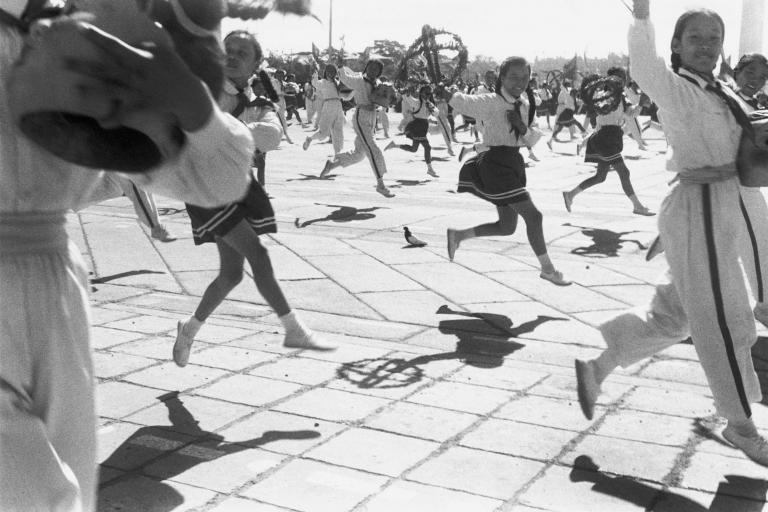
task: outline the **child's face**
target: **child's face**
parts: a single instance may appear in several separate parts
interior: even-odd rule
[[[365,76],[370,80],[374,80],[380,76],[382,72],[381,65],[376,62],[366,64],[365,71]]]
[[[514,97],[519,97],[527,87],[530,79],[530,70],[528,66],[522,65],[514,65],[509,67],[506,73],[501,76],[501,83],[503,90]]]
[[[256,96],[267,96],[267,93],[265,88],[261,81],[257,78],[252,82],[251,86],[253,91]]]
[[[736,75],[735,78],[737,85],[746,95],[751,96],[764,87],[768,78],[768,66],[758,61],[754,61],[743,67]]]
[[[682,65],[700,73],[711,73],[714,68],[721,53],[723,40],[723,32],[719,23],[715,18],[702,14],[698,14],[689,19],[679,39],[673,39],[671,47],[673,52],[679,54]]]
[[[329,80],[331,80],[335,79],[337,73],[335,68],[326,68],[324,73],[324,77]]]
[[[225,39],[225,49],[226,57],[224,71],[227,78],[233,79],[250,77],[253,73],[256,67],[256,58],[254,44],[247,38],[240,36],[232,36]]]

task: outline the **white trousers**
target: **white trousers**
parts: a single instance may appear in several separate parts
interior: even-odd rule
[[[353,127],[356,135],[353,150],[341,153],[336,156],[336,161],[343,167],[347,167],[367,158],[377,180],[382,179],[384,174],[387,172],[386,165],[382,151],[376,144],[374,140],[374,130],[376,119],[376,111],[357,107],[353,116]]]
[[[659,215],[659,230],[669,267],[667,279],[657,285],[655,294],[648,306],[623,313],[600,326],[609,353],[618,364],[626,367],[684,339],[690,335],[712,392],[718,413],[729,420],[741,420],[751,417],[750,403],[760,401],[762,397],[750,350],[756,339],[755,322],[742,269],[743,262],[748,274],[754,271],[753,251],[749,230],[764,244],[768,237],[767,217],[752,219],[741,198],[741,189],[735,177],[726,181],[704,184],[678,183],[664,200]]]
[[[4,512],[90,512],[94,510],[96,490],[96,423],[93,373],[90,346],[86,272],[77,248],[67,241],[63,214],[37,214],[12,218],[6,214],[0,216],[0,350],[0,509]]]
[[[338,154],[342,151],[344,139],[343,132],[343,128],[345,121],[344,113],[341,105],[341,101],[337,100],[327,100],[323,105],[318,116],[318,131],[312,135],[312,140],[322,140],[330,136],[334,150],[334,154]]]

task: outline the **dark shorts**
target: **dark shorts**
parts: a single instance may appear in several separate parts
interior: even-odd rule
[[[502,206],[524,201],[531,199],[525,187],[526,183],[525,164],[518,147],[502,146],[493,146],[489,150],[469,159],[462,167],[459,174],[458,192],[469,192],[497,206]]]
[[[623,140],[623,130],[617,126],[604,126],[592,134],[587,140],[585,154],[585,162],[596,163],[604,162],[609,163],[614,163],[622,160]]]
[[[213,209],[187,204],[186,208],[192,225],[194,244],[199,245],[204,243],[215,242],[216,237],[225,235],[244,219],[258,235],[277,232],[277,228],[273,209],[264,188],[253,178],[247,193],[242,201]]]

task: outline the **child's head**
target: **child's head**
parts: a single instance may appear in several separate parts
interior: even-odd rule
[[[531,73],[531,69],[530,65],[524,57],[515,56],[505,59],[502,63],[499,70],[499,76],[496,82],[496,92],[501,93],[502,87],[506,93],[514,97],[518,97],[525,91],[529,84]]]
[[[739,89],[747,95],[752,96],[764,87],[768,78],[768,61],[764,55],[757,53],[752,53],[742,56],[734,69],[734,78]]]
[[[695,9],[684,12],[678,19],[675,25],[671,43],[671,60],[672,66],[675,71],[681,66],[689,69],[698,73],[711,74],[722,51],[725,27],[722,18],[715,12],[708,9]]]
[[[325,79],[332,80],[336,78],[337,74],[337,69],[335,65],[331,64],[327,64],[324,69],[323,76]]]
[[[379,60],[375,58],[371,58],[366,64],[362,74],[367,78],[372,81],[378,78],[382,74],[383,70],[383,63]]]
[[[245,30],[236,30],[228,34],[224,39],[224,45],[226,56],[224,72],[226,77],[232,79],[238,79],[247,78],[253,75],[262,59],[262,49],[255,36],[251,33]]]
[[[427,84],[428,85],[422,85],[419,89],[419,97],[423,99],[428,99],[431,94],[432,94],[432,90],[431,86]]]
[[[627,78],[627,74],[626,70],[622,67],[618,66],[612,66],[606,72],[607,76],[614,76],[620,79],[626,84]]]

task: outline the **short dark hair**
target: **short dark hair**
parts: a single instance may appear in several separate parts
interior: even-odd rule
[[[763,54],[757,53],[750,53],[742,56],[736,65],[733,70],[734,76],[740,72],[744,68],[750,64],[754,62],[758,62],[765,66],[768,66],[768,60]]]

